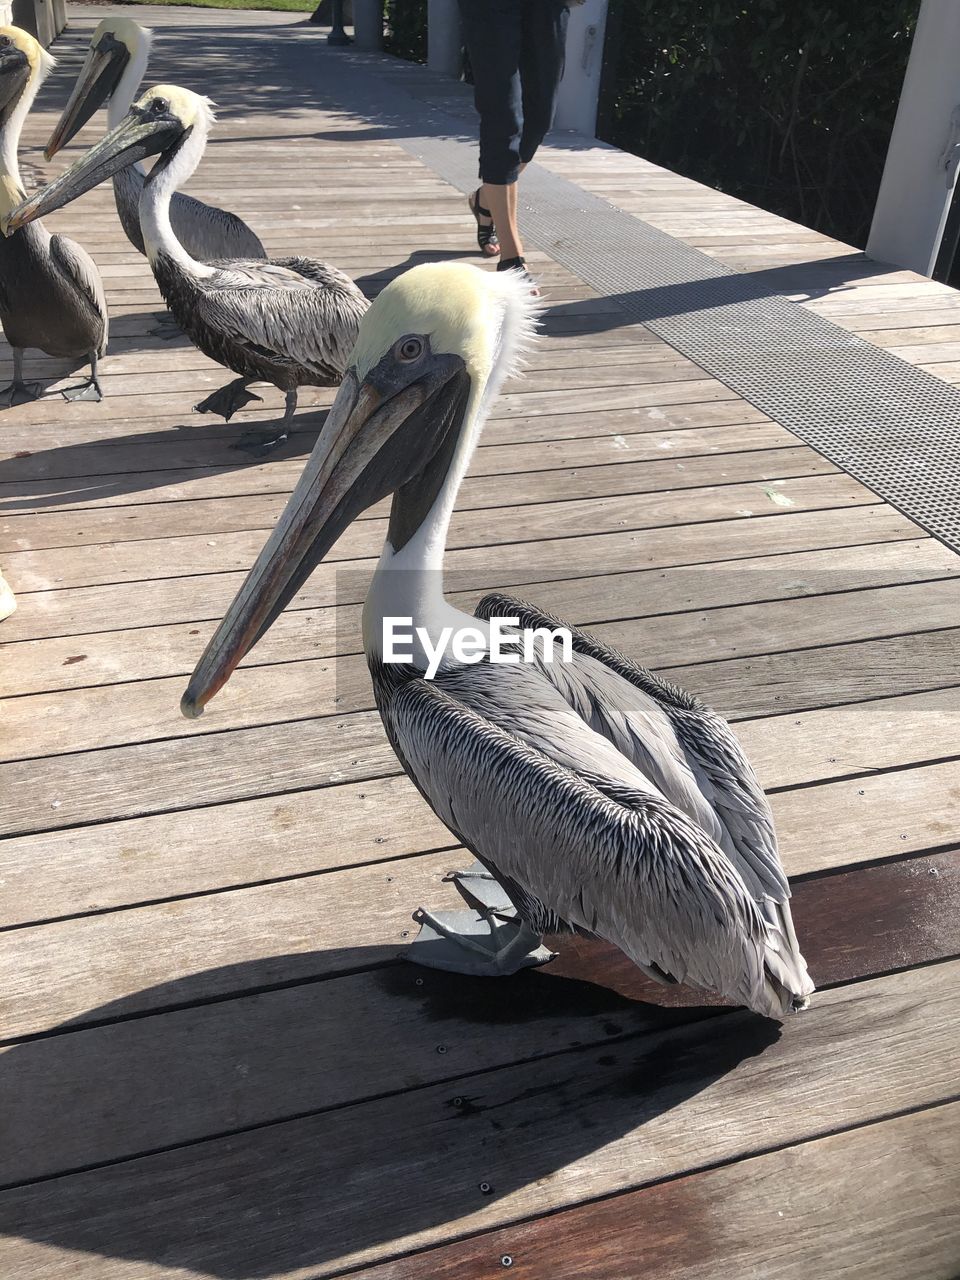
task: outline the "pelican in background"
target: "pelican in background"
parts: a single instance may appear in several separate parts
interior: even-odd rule
[[[0,404],[9,406],[41,395],[40,385],[29,386],[23,382],[23,357],[25,348],[38,348],[51,356],[90,360],[90,379],[61,393],[68,399],[102,399],[97,373],[97,360],[107,350],[108,318],[102,283],[95,263],[79,245],[63,235],[52,235],[38,222],[0,241],[0,322],[13,351],[13,382],[0,392]],[[0,220],[25,198],[18,165],[18,144],[23,125],[40,84],[54,65],[53,60],[32,36],[17,27],[0,26]]]
[[[499,595],[485,597],[473,617],[449,605],[442,592],[443,547],[460,483],[502,382],[514,371],[532,332],[534,313],[523,279],[449,263],[416,267],[387,286],[365,316],[344,382],[296,489],[268,542],[193,673],[181,705],[185,715],[196,716],[291,600],[344,529],[373,503],[393,494],[387,539],[364,606],[363,636],[376,702],[390,741],[403,767],[432,808],[504,892],[513,912],[417,913],[423,927],[409,957],[449,971],[498,976],[551,958],[540,942],[544,932],[575,931],[616,944],[650,977],[708,988],[773,1019],[803,1006],[813,988],[798,946],[768,803],[728,724],[699,701],[571,626],[571,661],[531,660],[507,666],[489,661],[494,619],[517,618],[523,631],[559,623],[530,605]],[[447,654],[432,680],[425,676],[444,629],[479,633],[479,662],[466,663]],[[383,628],[392,617],[411,621],[420,634],[399,662],[389,661]]]
[[[107,102],[108,128],[113,129],[124,119],[134,101],[148,63],[153,33],[126,17],[107,17],[96,28],[75,86],[44,151],[49,162],[79,131],[103,103]],[[173,232],[190,256],[204,263],[226,258],[265,259],[267,255],[259,238],[239,217],[179,192],[171,199],[170,220]],[[139,201],[147,176],[139,160],[113,174],[114,195],[118,214],[128,240],[139,253],[147,255],[139,215]]]
[[[171,85],[149,89],[116,128],[58,178],[19,206],[6,221],[9,231],[64,205],[129,164],[152,154],[159,157],[144,183],[139,209],[147,256],[159,287],[175,320],[201,351],[240,376],[196,406],[197,411],[221,413],[226,419],[255,396],[246,389],[252,381],[270,382],[286,393],[286,410],[279,432],[247,436],[237,444],[259,456],[284,440],[295,410],[299,385],[337,386],[341,380],[368,301],[349,277],[325,263],[301,257],[262,261],[237,259],[204,264],[192,257],[173,233],[170,214],[172,193],[193,174],[202,157],[213,116],[208,99]]]
[[[17,606],[15,597],[11,589],[0,571],[0,622],[15,612]]]

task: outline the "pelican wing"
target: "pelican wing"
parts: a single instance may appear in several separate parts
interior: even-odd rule
[[[102,334],[97,349],[97,354],[102,355],[106,349],[109,327],[107,306],[101,276],[92,258],[78,243],[63,235],[55,234],[50,237],[50,254],[57,267],[68,277],[83,298],[102,321]]]
[[[784,904],[791,894],[780,861],[770,806],[750,764],[727,722],[699,700],[585,632],[522,601],[497,593],[485,597],[476,608],[477,617],[518,616],[521,628],[566,627],[572,634],[575,662],[542,668],[591,727],[611,741],[619,751],[658,783],[670,800],[703,827],[734,861],[755,896]]]
[[[245,222],[233,213],[218,208],[178,191],[172,199],[170,211],[172,230],[191,257],[203,262],[209,262],[219,259],[266,259],[266,252],[259,238]]]
[[[557,756],[602,762],[606,747],[591,743],[595,736],[533,671],[515,680],[516,667],[474,667],[434,682],[414,680],[402,685],[390,699],[387,725],[405,767],[438,815],[508,889],[522,915],[538,930],[564,924],[615,943],[644,969],[718,991],[769,1016],[779,1017],[792,1006],[792,991],[782,983],[778,953],[768,947],[769,928],[735,866],[708,836],[637,773],[636,785],[558,761]],[[532,726],[549,751],[539,749],[531,735]]]
[[[307,259],[288,259],[281,262],[251,260],[214,263],[216,275],[201,284],[198,301],[201,323],[258,357],[295,368],[305,368],[336,383],[342,377],[367,301],[349,278],[334,269]]]

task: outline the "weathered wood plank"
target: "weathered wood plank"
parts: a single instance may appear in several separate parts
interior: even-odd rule
[[[641,494],[574,499],[560,503],[532,502],[520,509],[515,522],[503,520],[499,508],[458,509],[451,521],[448,543],[451,552],[463,547],[494,546],[515,542],[518,525],[530,542],[561,529],[566,538],[626,528],[635,530],[713,521],[782,518],[789,512],[878,504],[874,494],[843,473]],[[168,538],[5,554],[4,571],[15,592],[33,591],[235,570],[249,567],[260,552],[270,521],[260,529],[223,534],[212,540],[202,535],[189,535],[173,540]],[[386,518],[370,516],[351,525],[339,540],[326,562],[379,555],[386,532]]]
[[[362,659],[340,659],[335,675],[323,661],[238,670],[218,700],[217,709],[200,720],[184,721],[177,710],[183,679],[144,682],[144,701],[124,712],[115,686],[108,686],[102,709],[90,698],[86,715],[104,717],[103,725],[74,725],[71,737],[102,743],[100,750],[16,760],[0,765],[0,830],[12,834],[135,815],[390,774],[397,768],[372,717],[345,714],[373,707],[369,678]],[[663,670],[734,720],[791,713],[796,721],[818,708],[935,690],[941,705],[953,706],[950,689],[960,683],[958,631],[954,629],[917,636],[844,645],[789,654],[734,660]],[[254,717],[261,724],[223,732],[234,724],[249,725],[252,688],[258,689]],[[921,760],[946,754],[941,745],[927,742]],[[891,701],[871,712],[881,724],[890,720]],[[883,752],[871,742],[869,769]],[[908,733],[893,710],[894,734]],[[855,756],[864,772],[862,739]],[[305,720],[303,711],[328,713]],[[838,768],[824,776],[839,776],[848,771]],[[118,739],[130,745],[107,746]],[[860,725],[872,721],[869,710]]]
[[[643,531],[605,533],[498,546],[495,582],[502,587],[568,579],[572,570],[586,577],[594,573],[688,566],[719,566],[728,561],[735,572],[741,560],[768,554],[784,555],[819,548],[843,548],[914,540],[922,531],[889,506],[877,505],[783,514],[774,521],[742,520],[698,523]],[[20,594],[21,608],[4,622],[3,638],[8,641],[191,621],[203,616],[221,617],[245,577],[245,570],[176,578]],[[363,573],[372,570],[373,559],[319,567],[295,601],[296,607],[313,607],[353,598],[349,590],[364,583]],[[491,581],[491,557],[485,548],[462,548],[447,554],[445,578],[449,589],[480,590]],[[340,573],[339,584],[330,576]]]
[[[274,461],[252,465],[239,461],[230,436],[201,434],[196,437],[95,449],[96,472],[75,476],[44,475],[43,480],[67,480],[67,484],[38,486],[52,491],[59,487],[70,510],[49,511],[14,497],[0,520],[3,550],[16,550],[46,546],[77,545],[101,535],[102,541],[148,536],[151,519],[158,527],[175,516],[184,522],[184,530],[217,531],[229,512],[232,528],[240,525],[243,498],[264,493],[289,493],[302,471],[305,453],[311,448],[320,425],[308,416],[303,428]],[[784,469],[808,457],[784,430],[772,424],[750,424],[731,428],[711,428],[584,437],[497,446],[477,451],[470,474],[475,477],[510,476],[507,493],[513,488],[512,476],[629,464],[634,467],[634,491],[692,482],[688,462],[704,457],[717,459],[716,475],[726,479],[721,460],[744,454],[762,454],[758,466],[769,466],[773,451],[785,452]],[[114,513],[118,503],[105,496],[103,513],[77,520],[78,494],[99,487],[107,494],[111,486],[137,510]],[[178,502],[176,512],[156,510],[160,503]],[[638,463],[648,463],[650,480],[644,480]],[[75,445],[62,447],[74,466]],[[22,493],[37,482],[13,482]],[[90,456],[95,452],[82,445],[77,452]],[[598,493],[606,486],[600,474]],[[146,466],[154,456],[157,468]],[[239,500],[225,507],[228,498]]]
[[[11,453],[36,456],[44,445],[46,456],[31,465],[45,468],[45,480],[26,480],[0,484],[1,508],[12,513],[22,510],[42,510],[52,504],[45,494],[56,494],[58,508],[83,506],[82,485],[53,485],[59,470],[79,470],[72,460],[74,451],[96,444],[100,452],[90,454],[93,470],[83,477],[92,489],[101,476],[123,466],[123,455],[111,450],[158,443],[172,444],[182,434],[191,445],[186,476],[196,485],[203,481],[202,468],[196,463],[206,441],[236,439],[238,424],[246,430],[250,420],[263,411],[239,412],[233,425],[194,418],[188,426],[181,418],[151,414],[90,423],[48,424],[4,433]],[[753,440],[747,429],[754,425],[779,430],[755,410],[736,401],[643,407],[592,414],[559,414],[488,422],[475,460],[481,466],[488,448],[499,446],[527,447],[534,443],[556,444],[564,440],[583,440],[582,449],[589,450],[591,441],[651,432],[667,440],[685,430],[733,426],[744,432],[743,440]],[[149,483],[131,480],[117,493],[102,502],[143,502],[137,490],[176,483],[177,476],[153,477]],[[247,460],[239,471],[234,457],[235,478],[260,475],[282,467],[283,449],[266,464]],[[308,405],[294,417],[294,432],[318,432],[324,411]],[[770,445],[759,443],[756,447],[777,447],[784,437],[770,437]],[[69,450],[70,463],[62,463],[57,454]],[[30,495],[38,496],[35,505],[28,501]]]
[[[820,597],[590,625],[594,635],[698,692],[707,692],[743,717],[794,707],[801,709],[899,692],[960,681],[960,651],[955,651],[960,583],[947,581]],[[249,725],[364,710],[373,706],[365,658],[360,652],[359,606],[347,611],[290,614],[267,652],[239,669],[210,712],[201,721],[182,720],[177,709],[186,678],[209,637],[211,624],[187,628],[178,675],[139,681],[92,685],[14,697],[4,703],[5,742],[0,746],[0,759],[51,756],[63,750],[84,751],[155,739],[207,734]],[[892,663],[916,663],[915,669],[899,677]],[[601,585],[593,607],[609,612]],[[904,611],[909,611],[914,631],[903,635]],[[83,649],[63,660],[80,667]]]
[[[171,1277],[183,1267],[225,1276],[243,1271],[265,1277],[312,1277],[633,1188],[787,1144],[820,1136],[940,1102],[955,1091],[955,1020],[960,1012],[955,963],[937,971],[916,970],[821,993],[814,1011],[781,1027],[738,1013],[643,1038],[560,1054],[531,1063],[287,1122],[4,1194],[0,1203],[8,1237],[3,1247],[3,1273],[19,1280],[41,1264],[46,1278]],[[790,1105],[783,1105],[783,1081],[790,1081]],[[445,1056],[455,1072],[456,1042]],[[186,1222],[191,1230],[171,1232],[169,1224]],[[326,1058],[311,1063],[322,1073]]]
[[[899,591],[889,596],[865,593],[865,589],[960,576],[960,557],[930,537],[919,542],[899,542],[761,557],[706,566],[593,575],[595,556],[582,561],[573,549],[567,572],[583,576],[523,585],[523,597],[543,602],[567,621],[586,627],[620,617],[637,618],[667,615],[643,628],[641,644],[647,662],[664,652],[670,662],[678,652],[714,657],[743,653],[751,638],[770,652],[788,632],[773,614],[759,618],[751,611],[729,613],[730,607],[775,600],[810,599],[809,610],[799,610],[801,626],[795,644],[820,643],[833,639],[875,633],[882,616],[895,631],[891,613],[907,602]],[[81,642],[74,636],[8,642],[0,651],[0,695],[11,696],[190,673],[211,629],[194,624],[222,616],[217,594],[199,593],[190,580],[183,588],[197,603],[198,617],[179,623],[86,634]],[[262,665],[324,654],[347,654],[359,651],[360,607],[370,574],[369,566],[339,584],[337,607],[288,608],[242,665]],[[486,585],[463,592],[449,591],[447,597],[461,608],[473,610],[480,592],[498,587],[502,582],[493,569]],[[937,594],[945,585],[920,594],[921,608],[913,623],[918,630],[921,617],[937,617]],[[690,610],[711,610],[709,617],[689,614]],[[838,593],[864,592],[851,601]],[[785,622],[788,629],[798,620],[793,614]],[[82,600],[85,588],[73,593]]]
[[[262,682],[258,713],[267,723],[216,733],[246,713],[247,688],[261,679],[262,671],[239,670],[221,696],[218,715],[186,723],[176,711],[181,681],[170,681],[169,701],[160,698],[150,730],[157,740],[144,743],[142,711],[110,732],[132,733],[134,744],[77,754],[18,760],[0,766],[0,829],[7,833],[41,831],[99,819],[119,818],[357,780],[398,772],[375,719],[368,713],[344,715],[335,695],[372,707],[368,679],[360,661],[343,660],[338,689],[324,663],[304,663],[296,686],[288,693],[285,666],[274,667],[274,679]],[[748,658],[665,671],[734,719],[777,717],[777,724],[794,722],[789,737],[802,737],[806,721],[820,728],[818,778],[868,772],[886,757],[893,765],[952,753],[941,744],[955,738],[950,713],[941,718],[941,708],[953,708],[957,658],[956,631],[942,631],[927,635],[846,645],[771,658]],[[869,759],[864,763],[864,736],[857,738],[841,766],[841,753],[821,732],[834,716],[812,709],[859,701],[870,698],[868,706],[840,713],[840,723],[893,734],[893,749],[869,738]],[[902,694],[934,691],[915,724]],[[328,700],[328,717],[302,719],[302,709],[322,706]],[[948,734],[934,745],[926,736],[932,723]],[[276,698],[288,723],[269,723]],[[788,755],[788,779],[805,776]],[[741,733],[752,759],[751,732]],[[300,699],[291,721],[289,698]]]
[[[604,458],[536,470],[506,471],[515,458],[484,457],[478,465],[489,468],[464,479],[458,504],[461,511],[495,507],[502,510],[536,504],[665,491],[786,478],[840,474],[835,466],[805,446],[794,445],[716,454],[709,452],[676,460],[651,453],[635,460],[614,444]],[[273,490],[270,496],[250,492],[234,499],[223,497],[141,505],[134,512],[127,508],[113,521],[100,519],[106,539],[112,540],[117,526],[127,526],[127,537],[144,539],[272,527],[302,470],[304,458],[313,443],[313,435],[296,436],[288,448],[295,456],[279,470],[258,468],[259,486]],[[98,519],[80,520],[71,512],[68,519],[8,516],[4,525],[14,524],[9,551],[18,552],[24,542],[29,547],[72,546],[95,542]],[[200,456],[204,466],[244,471],[238,452],[225,440],[201,441]],[[175,469],[189,463],[190,442],[172,447],[158,446]],[[151,450],[136,445],[126,460],[133,469],[151,460],[137,455]],[[363,518],[382,518],[389,513],[389,499],[370,508]],[[44,533],[52,521],[61,529],[59,540]],[[81,538],[69,537],[69,525],[81,528]],[[28,536],[33,526],[39,529],[39,542]],[[620,457],[612,463],[608,458],[619,451]]]
[[[960,1104],[949,1103],[673,1181],[509,1227],[351,1273],[362,1280],[500,1280],[508,1258],[514,1280],[595,1280],[642,1275],[648,1280],[738,1280],[775,1274],[779,1280],[903,1280],[953,1280],[960,1251],[960,1232],[954,1207],[960,1187],[951,1173],[960,1152]],[[853,1214],[823,1203],[826,1188],[857,1208]]]
[[[256,986],[264,968],[257,956],[224,972],[184,972],[155,991],[125,994],[94,1009],[85,1010],[78,1021],[112,1020],[80,1037],[65,1035],[0,1051],[0,1077],[14,1106],[0,1162],[0,1183],[6,1184],[90,1165],[239,1128],[366,1099],[397,1089],[397,1062],[401,1062],[403,1088],[421,1088],[457,1072],[485,1070],[607,1039],[612,1020],[619,1036],[641,1034],[705,1017],[703,993],[655,985],[614,948],[585,940],[555,939],[561,956],[546,969],[509,982],[509,1011],[504,1010],[503,985],[421,970],[419,989],[406,967],[349,973],[380,954],[377,917],[365,912],[354,920],[356,935],[338,953],[345,977],[220,1004],[182,1007],[188,1000],[207,1000],[227,982],[237,994]],[[820,985],[944,958],[960,948],[960,852],[798,884],[793,907],[811,971]],[[424,1032],[423,1015],[439,1024],[436,1035],[448,1054],[439,1054]],[[143,1010],[145,1003],[156,1010],[173,1007],[165,1016],[116,1022]],[[333,1070],[304,1072],[302,1062],[335,1063]],[[36,976],[40,993],[54,986],[49,970]],[[327,885],[329,899],[336,901],[344,875]],[[84,1081],[84,1106],[75,1106],[76,1081]],[[490,1036],[487,1023],[493,1017],[505,1034]],[[148,928],[144,944],[159,945],[160,939]],[[355,1035],[357,1025],[370,1029],[372,1037]],[[143,1090],[147,1077],[158,1081],[157,1089]],[[345,906],[358,905],[348,889]],[[318,951],[327,939],[318,932]]]
[[[736,394],[712,378],[701,378],[626,387],[617,386],[596,390],[589,387],[533,392],[519,391],[507,396],[499,403],[497,417],[503,417],[597,411],[679,403],[703,403],[715,400],[738,400]],[[95,405],[88,402],[62,402],[56,407],[57,421],[68,423],[122,417],[131,412],[131,400],[138,397],[106,395],[102,403]],[[211,375],[208,380],[198,384],[193,391],[169,391],[162,396],[163,412],[190,415],[200,390],[222,385],[223,375],[215,377]],[[50,419],[50,407],[41,400],[18,406],[17,418],[20,425],[41,424]],[[332,404],[335,392],[311,387],[308,401],[306,391],[303,401],[326,406]],[[156,412],[157,405],[151,396],[150,409]]]
[[[455,843],[402,775],[384,744],[382,759],[395,775],[358,782],[102,824],[94,830],[59,829],[0,842],[0,880],[4,886],[0,927],[249,883],[306,874],[451,846]],[[956,812],[960,783],[956,761],[900,771],[931,753],[960,753],[960,695],[952,694],[935,713],[920,697],[895,706],[902,738],[899,749],[868,760],[835,756],[854,735],[851,709],[829,713],[791,719],[788,730],[780,719],[741,724],[739,734],[755,755],[762,781],[769,787],[804,786],[772,796],[782,852],[794,875],[866,860],[895,857],[949,843],[960,817]],[[856,724],[866,728],[871,708],[878,727],[884,725],[882,702],[865,705]],[[855,772],[860,776],[808,791],[809,782]],[[327,829],[339,832],[335,843],[321,838]],[[894,771],[864,777],[871,767]],[[940,736],[931,747],[931,730],[945,730]],[[798,776],[797,755],[806,767]]]

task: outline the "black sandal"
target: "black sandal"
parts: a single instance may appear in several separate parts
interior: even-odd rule
[[[487,226],[481,222],[481,217],[487,218],[491,217],[489,210],[480,205],[479,199],[481,187],[468,198],[468,205],[477,222],[477,242],[483,256],[490,257],[496,256],[500,250],[495,224],[491,221]]]
[[[508,259],[501,259],[496,271],[517,271],[529,285],[531,294],[540,297],[540,290],[538,285],[527,269],[525,260],[522,256]]]

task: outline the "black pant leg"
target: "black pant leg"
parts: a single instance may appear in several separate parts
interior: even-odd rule
[[[520,144],[522,128],[520,66],[523,0],[459,0],[462,29],[473,73],[475,105],[480,117],[480,179],[499,186],[516,182],[520,160]]]
[[[564,67],[565,44],[569,10],[563,0],[517,0],[523,12],[523,23],[520,68],[522,115],[523,123],[519,151],[521,162],[530,162],[553,123],[559,86]]]

